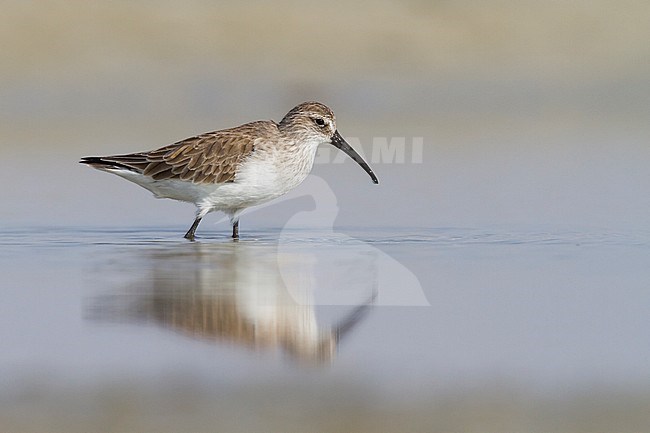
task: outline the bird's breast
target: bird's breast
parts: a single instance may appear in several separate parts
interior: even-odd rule
[[[247,181],[264,188],[286,192],[300,184],[309,174],[313,166],[317,145],[292,145],[282,146],[270,149],[262,149],[252,154],[242,165],[241,175],[237,180]]]

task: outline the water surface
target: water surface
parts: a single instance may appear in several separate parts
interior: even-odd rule
[[[107,413],[128,419],[127,427],[156,425],[160,413],[172,412],[176,423],[187,418],[178,402],[186,400],[193,422],[210,423],[214,416],[237,423],[246,407],[267,407],[267,417],[255,410],[263,429],[275,429],[268,416],[291,408],[308,415],[279,422],[278,431],[325,417],[312,406],[322,404],[343,419],[360,416],[364,426],[373,426],[386,410],[428,427],[445,418],[444,404],[456,404],[460,418],[451,424],[462,425],[486,405],[509,420],[512,412],[551,420],[556,409],[574,404],[578,418],[601,405],[614,412],[610,420],[633,419],[648,421],[641,412],[625,413],[619,403],[626,400],[633,406],[647,401],[646,386],[650,384],[649,305],[650,237],[648,233],[575,230],[525,230],[446,228],[251,231],[239,243],[208,229],[196,243],[183,240],[183,228],[114,229],[61,227],[9,229],[2,231],[0,258],[2,279],[0,383],[5,417],[20,429],[51,422],[53,406],[73,414],[61,429],[84,431],[84,425],[96,426]]]

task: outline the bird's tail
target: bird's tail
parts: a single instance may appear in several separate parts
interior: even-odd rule
[[[103,157],[83,157],[79,162],[93,167],[100,170],[126,170],[141,173],[144,168],[147,164],[147,161],[140,155],[135,154],[133,155],[126,155]]]

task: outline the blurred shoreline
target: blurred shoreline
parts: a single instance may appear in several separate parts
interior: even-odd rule
[[[544,396],[514,387],[495,384],[470,388],[456,387],[452,390],[431,392],[432,387],[424,384],[398,400],[387,396],[385,391],[366,384],[344,382],[323,377],[315,380],[301,375],[289,381],[270,381],[247,386],[217,386],[219,393],[208,387],[201,378],[180,375],[153,382],[115,380],[101,385],[82,387],[35,381],[22,389],[5,394],[0,400],[0,426],[5,433],[26,433],[42,431],[75,433],[92,430],[130,432],[156,431],[161,432],[194,431],[248,432],[257,431],[277,432],[296,431],[337,432],[341,431],[372,432],[416,431],[429,432],[528,432],[551,431],[592,433],[603,432],[634,433],[645,431],[650,424],[650,416],[647,411],[650,400],[647,388],[637,387],[638,391],[596,387],[567,391],[560,395]]]
[[[79,136],[105,138],[112,132],[134,134],[146,129],[152,142],[165,144],[186,134],[222,128],[256,119],[280,119],[287,110],[304,99],[319,99],[333,106],[340,119],[350,119],[350,135],[371,134],[377,123],[397,128],[400,135],[419,126],[428,134],[455,124],[485,122],[513,128],[513,118],[518,122],[575,123],[586,127],[618,122],[648,134],[650,63],[644,61],[650,54],[650,3],[634,1],[613,2],[605,0],[558,2],[512,1],[436,1],[377,2],[372,9],[363,4],[333,4],[313,14],[314,3],[285,1],[271,5],[260,2],[218,4],[199,0],[180,3],[167,2],[4,1],[0,25],[0,38],[5,41],[0,74],[0,113],[5,120],[0,126],[2,152],[12,149],[15,140],[25,141],[31,149],[48,150],[44,137],[63,135],[57,146],[70,146]]]

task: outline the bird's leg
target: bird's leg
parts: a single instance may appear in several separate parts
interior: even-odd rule
[[[198,226],[202,219],[202,216],[197,216],[192,225],[185,235],[183,237],[191,241],[194,241],[195,237],[195,232]]]
[[[238,240],[239,238],[239,222],[237,219],[237,221],[233,223],[233,228],[232,237],[234,240]]]

